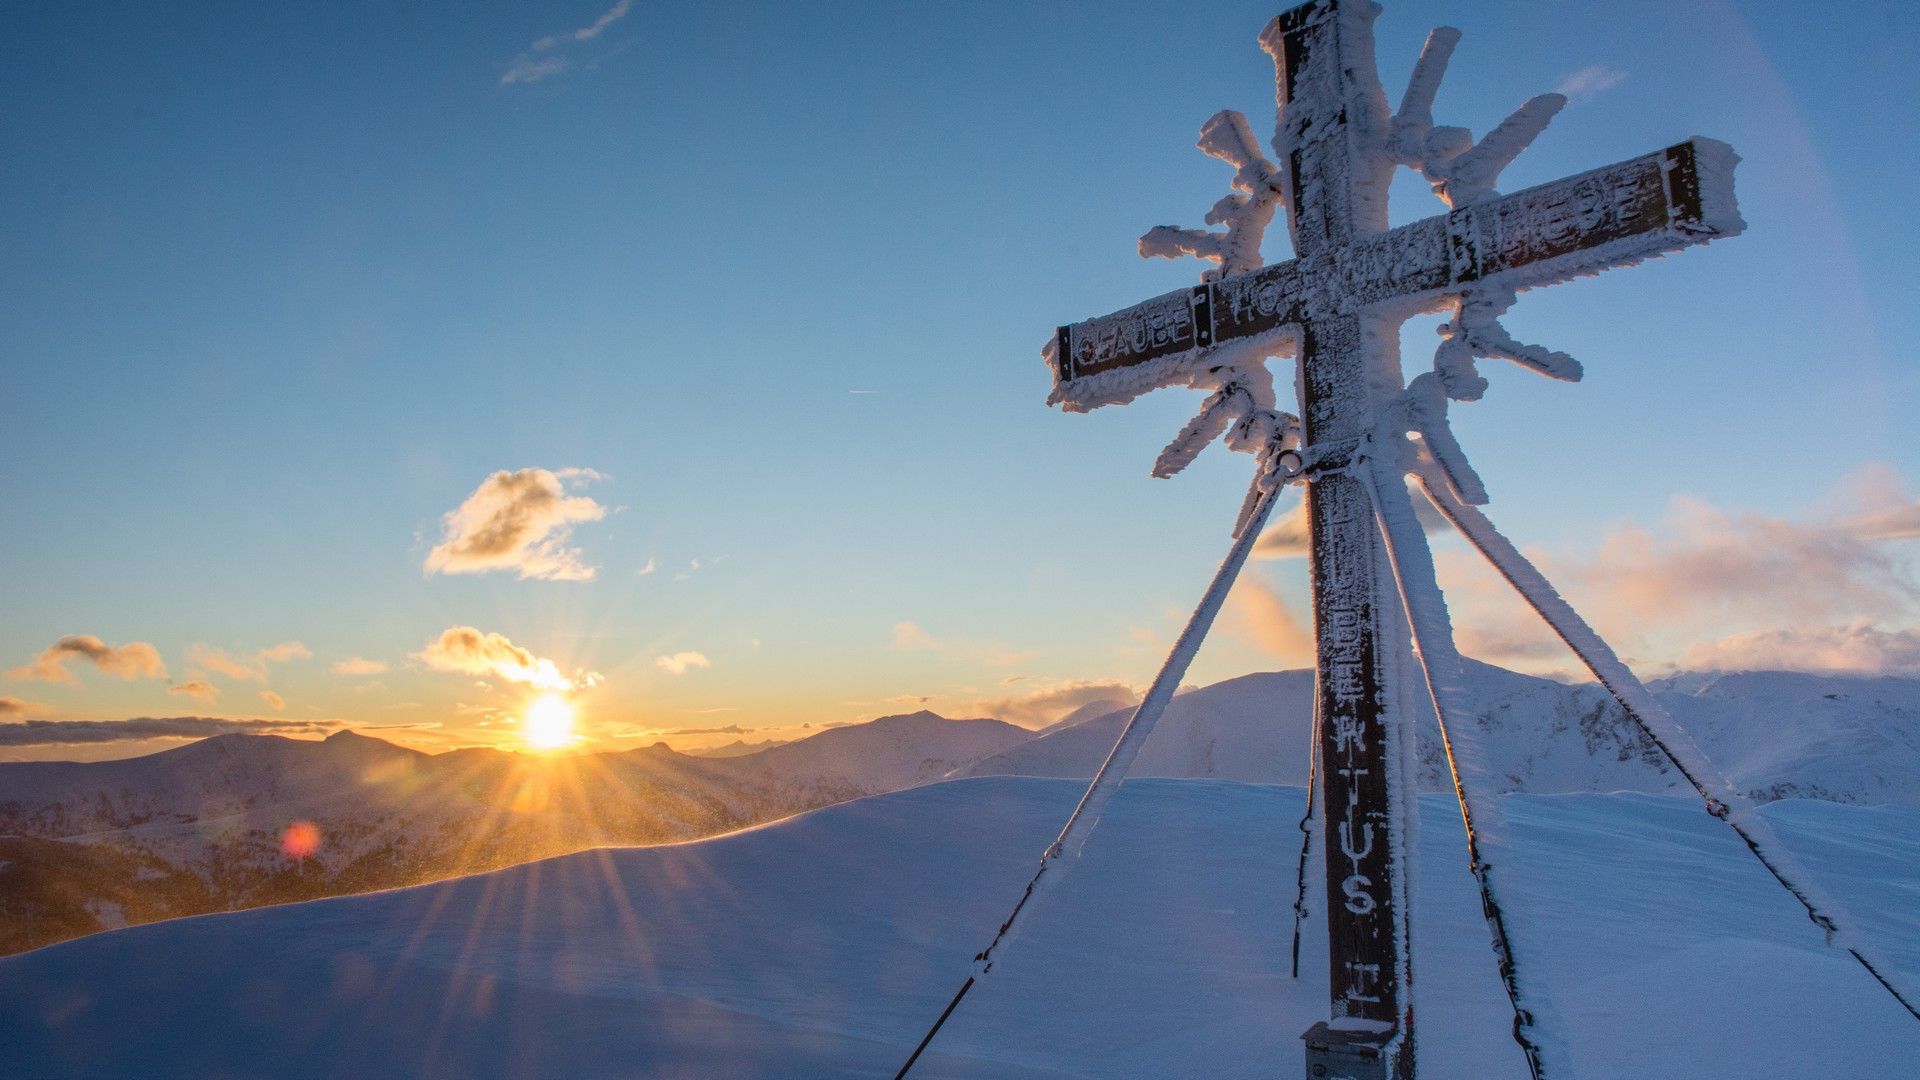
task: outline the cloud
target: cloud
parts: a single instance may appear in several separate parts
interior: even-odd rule
[[[98,637],[91,635],[70,635],[63,637],[37,655],[29,664],[7,671],[7,678],[17,680],[33,680],[78,685],[78,679],[66,665],[75,658],[84,659],[105,672],[126,680],[141,678],[166,678],[167,672],[158,652],[150,643],[132,642],[118,646],[109,646]]]
[[[1587,98],[1619,85],[1627,78],[1627,73],[1603,64],[1593,64],[1582,68],[1564,77],[1554,91],[1571,99]]]
[[[1706,670],[1755,670],[1778,669],[1832,673],[1920,675],[1920,626],[1888,631],[1860,621],[1844,626],[1759,631],[1733,635],[1687,649],[1681,661],[1686,668]]]
[[[656,560],[650,557],[641,568],[636,572],[640,576],[647,576],[655,573],[658,568]]]
[[[895,624],[892,630],[892,648],[903,651],[924,651],[937,650],[942,644],[923,628],[911,621],[903,621]]]
[[[717,727],[662,729],[645,729],[639,733],[666,736],[744,735],[750,730],[735,724]]]
[[[563,675],[553,661],[538,657],[498,633],[484,633],[471,626],[455,626],[447,629],[414,657],[436,671],[485,676],[547,690],[566,691],[574,688],[577,682]],[[589,680],[598,679],[590,673],[585,678]]]
[[[968,706],[966,711],[984,714],[1024,727],[1039,728],[1055,722],[1076,710],[1098,702],[1110,702],[1117,710],[1134,704],[1140,699],[1134,688],[1116,680],[1093,681],[1071,680],[1048,685],[1023,695],[977,701]]]
[[[260,695],[261,699],[267,706],[276,711],[283,711],[287,702],[280,695],[270,690],[261,690]]]
[[[1678,497],[1661,520],[1648,526],[1630,520],[1611,529],[1589,551],[1530,549],[1527,554],[1606,638],[1642,663],[1720,666],[1803,666],[1813,670],[1866,670],[1871,662],[1900,666],[1904,627],[1920,616],[1920,592],[1910,560],[1891,539],[1905,538],[1897,504],[1802,521],[1762,513],[1726,511],[1694,498]],[[1473,554],[1437,552],[1436,563],[1454,615],[1462,651],[1493,662],[1523,666],[1566,653],[1539,621]]]
[[[263,682],[267,680],[267,668],[269,664],[310,657],[312,652],[299,641],[288,641],[241,656],[236,656],[216,647],[203,644],[189,645],[186,655],[190,661],[212,672],[243,680]]]
[[[656,657],[654,662],[656,666],[672,675],[679,676],[695,668],[707,669],[712,665],[706,655],[696,651],[682,651],[674,654]]]
[[[1821,671],[1907,671],[1912,666],[1907,650],[1920,628],[1920,590],[1908,541],[1920,537],[1920,504],[1892,468],[1876,464],[1838,482],[1823,513],[1801,521],[1763,512],[1725,510],[1693,497],[1677,497],[1657,522],[1623,521],[1579,547],[1531,548],[1526,553],[1599,631],[1633,662],[1657,667],[1781,667]],[[1476,555],[1454,544],[1434,553],[1462,653],[1492,662],[1544,673],[1570,672],[1571,653]],[[1311,621],[1264,584],[1247,577],[1230,596],[1222,628],[1244,635],[1289,663],[1312,663]],[[1306,552],[1305,508],[1298,506],[1264,533],[1254,551],[1264,558],[1296,558]],[[1414,499],[1429,533],[1437,531],[1437,516],[1424,498]]]
[[[998,668],[1017,667],[1030,661],[1034,655],[1031,650],[1019,650],[997,640],[943,639],[936,637],[915,622],[903,621],[892,626],[890,648],[902,652],[933,651],[946,652],[976,663]]]
[[[219,689],[205,680],[195,679],[169,687],[167,693],[188,696],[203,702],[209,702],[219,695]]]
[[[163,738],[199,738],[232,733],[296,735],[329,732],[345,726],[336,720],[245,719],[187,716],[167,718],[136,718],[117,720],[31,720],[15,723],[0,723],[0,746],[71,745]]]
[[[1309,536],[1305,500],[1300,500],[1265,530],[1257,540],[1251,553],[1252,557],[1260,559],[1304,558],[1309,552]]]
[[[1306,557],[1309,552],[1309,538],[1306,503],[1302,498],[1261,534],[1250,555],[1257,559],[1285,559]],[[1409,493],[1415,514],[1427,535],[1435,535],[1451,530],[1451,525],[1423,494],[1416,490]]]
[[[1246,638],[1288,666],[1312,666],[1315,661],[1314,637],[1310,619],[1296,615],[1277,590],[1251,576],[1240,578],[1229,595],[1226,609],[1227,629]]]
[[[333,673],[348,676],[369,676],[383,674],[389,670],[389,665],[386,661],[356,657],[351,657],[334,662],[329,668]]]
[[[21,716],[32,715],[46,710],[47,707],[41,704],[14,697],[0,696],[0,716]]]
[[[716,556],[704,559],[694,558],[689,561],[686,570],[674,573],[673,581],[688,581],[695,574],[703,570],[709,569],[728,560],[727,554]]]
[[[1849,523],[1857,534],[1867,539],[1880,540],[1903,540],[1920,538],[1920,502],[1870,512],[1860,515]]]
[[[587,25],[568,32],[545,36],[535,41],[509,64],[500,81],[503,86],[519,83],[530,84],[564,72],[572,66],[573,58],[569,55],[578,45],[592,41],[629,13],[632,0],[620,0]]]
[[[597,568],[583,564],[580,550],[566,546],[575,524],[603,519],[606,508],[587,496],[568,496],[563,481],[585,482],[601,478],[594,470],[527,468],[512,472],[501,470],[490,475],[460,506],[443,517],[444,536],[429,553],[424,568],[427,573],[462,574],[512,570],[522,579],[584,581],[593,579]]]
[[[1657,532],[1630,523],[1607,534],[1592,558],[1564,557],[1553,560],[1551,577],[1581,591],[1606,596],[1607,611],[1616,623],[1630,619],[1705,626],[1724,618],[1801,622],[1845,621],[1857,616],[1883,617],[1903,613],[1920,600],[1920,592],[1900,564],[1878,545],[1840,524],[1799,522],[1755,513],[1730,513],[1695,499],[1679,498]]]

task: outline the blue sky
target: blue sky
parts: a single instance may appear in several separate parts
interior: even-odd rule
[[[391,725],[423,744],[489,739],[515,715],[525,687],[429,670],[418,655],[448,627],[471,626],[601,681],[580,693],[583,719],[609,745],[695,727],[803,729],[926,703],[952,713],[1073,701],[1076,683],[1143,685],[1220,554],[1250,463],[1216,448],[1174,482],[1149,480],[1146,467],[1198,402],[1184,390],[1083,417],[1048,411],[1038,351],[1053,327],[1191,282],[1199,266],[1138,259],[1134,241],[1151,224],[1198,224],[1228,175],[1191,147],[1201,121],[1226,106],[1271,131],[1272,68],[1254,41],[1274,4],[605,4],[9,5],[0,20],[0,367],[0,668],[26,664],[64,634],[154,645],[168,678],[124,678],[76,659],[73,685],[23,677],[0,683],[18,716],[83,720],[192,713]],[[1506,322],[1518,337],[1572,352],[1589,372],[1577,387],[1490,365],[1493,391],[1454,422],[1495,497],[1490,512],[1648,665],[1674,664],[1703,642],[1855,624],[1902,636],[1916,623],[1901,529],[1863,536],[1840,525],[1912,507],[1919,261],[1914,254],[1920,16],[1897,4],[1411,3],[1390,4],[1375,29],[1392,101],[1431,25],[1466,32],[1436,109],[1441,121],[1484,131],[1526,97],[1569,83],[1585,88],[1502,180],[1509,191],[1705,134],[1734,144],[1746,236],[1523,298]],[[569,490],[605,508],[570,534],[590,582],[424,572],[447,515],[498,469],[596,470]],[[1816,561],[1834,533],[1855,547],[1825,605],[1790,587],[1699,599],[1656,633],[1618,587],[1779,540]],[[1192,673],[1200,682],[1297,662],[1270,606],[1249,600],[1231,611]],[[1441,538],[1442,565],[1490,647],[1511,618]],[[1306,595],[1299,565],[1275,560],[1252,572],[1296,616]],[[206,664],[297,641],[306,652],[234,677]],[[1395,183],[1396,222],[1442,209],[1406,172]],[[1407,327],[1409,371],[1431,355],[1431,318]],[[377,677],[332,672],[351,657],[387,664]],[[689,652],[709,661],[673,674],[657,660]],[[1761,560],[1759,580],[1799,572]],[[199,680],[218,696],[168,693]]]

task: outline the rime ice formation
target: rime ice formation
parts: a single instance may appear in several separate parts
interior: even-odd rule
[[[1848,921],[1630,673],[1475,510],[1489,495],[1447,422],[1450,402],[1480,400],[1489,386],[1476,361],[1497,358],[1551,378],[1578,382],[1583,370],[1568,354],[1517,341],[1500,322],[1521,290],[1594,274],[1744,229],[1731,192],[1732,149],[1707,138],[1502,198],[1498,178],[1567,102],[1560,94],[1536,95],[1481,138],[1433,121],[1433,99],[1461,35],[1449,27],[1430,33],[1397,111],[1389,112],[1373,59],[1371,25],[1377,4],[1325,1],[1279,16],[1261,36],[1280,76],[1273,165],[1257,148],[1243,115],[1222,111],[1203,126],[1199,148],[1235,168],[1229,193],[1205,217],[1219,232],[1159,225],[1140,239],[1142,257],[1196,256],[1213,264],[1196,287],[1060,330],[1043,354],[1056,377],[1049,402],[1074,412],[1125,402],[1155,387],[1184,385],[1213,392],[1154,463],[1155,477],[1174,476],[1220,435],[1260,428],[1265,438],[1229,437],[1229,445],[1262,454],[1263,478],[1282,460],[1295,461],[1329,510],[1315,513],[1316,608],[1336,576],[1344,587],[1383,557],[1408,622],[1374,620],[1364,655],[1386,672],[1417,655],[1468,830],[1469,854],[1514,1012],[1514,1031],[1536,1076],[1566,1074],[1566,1046],[1550,1029],[1554,1008],[1518,968],[1498,892],[1506,833],[1482,752],[1465,728],[1462,665],[1403,476],[1417,474],[1429,494],[1592,669],[1630,717],[1823,930],[1915,1015],[1914,1001],[1891,982],[1891,968],[1842,924]],[[1387,891],[1401,887],[1391,867],[1406,865],[1403,800],[1414,739],[1404,679],[1343,691],[1321,610],[1321,682],[1332,689],[1333,737],[1343,739],[1339,701],[1358,694],[1373,703],[1351,723],[1378,724],[1387,750],[1370,768],[1385,770],[1388,831]],[[1446,309],[1432,370],[1401,386],[1396,329],[1409,314]],[[1395,169],[1405,166],[1421,174],[1450,213],[1389,231],[1386,192]],[[1303,421],[1274,408],[1266,360],[1300,352]],[[1340,989],[1336,978],[1334,1027],[1411,1038],[1411,1010],[1402,1010],[1399,1025],[1347,1013],[1348,1003],[1382,999]],[[1286,207],[1297,258],[1262,267],[1258,248],[1275,211]],[[1366,851],[1350,806],[1339,837],[1354,881],[1362,882]],[[1355,526],[1340,487],[1358,480],[1376,522]],[[1348,892],[1350,910],[1365,918],[1375,907],[1373,896]],[[1403,915],[1392,956],[1410,955]],[[1387,983],[1408,988],[1410,971]],[[1266,488],[1257,479],[1249,509]]]

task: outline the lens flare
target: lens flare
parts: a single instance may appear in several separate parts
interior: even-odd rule
[[[571,704],[558,694],[547,694],[536,699],[528,706],[523,723],[523,736],[530,747],[540,750],[553,750],[566,747],[574,743],[578,737],[575,731],[575,713]]]
[[[322,834],[320,829],[315,823],[305,820],[298,820],[286,827],[281,838],[281,850],[286,856],[298,862],[317,854],[322,842]]]

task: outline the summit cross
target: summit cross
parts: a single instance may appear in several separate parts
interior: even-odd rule
[[[1196,254],[1220,263],[1200,285],[1171,292],[1110,315],[1059,328],[1051,351],[1057,404],[1081,412],[1172,384],[1231,389],[1235,373],[1287,352],[1296,353],[1317,655],[1316,702],[1324,840],[1331,1016],[1307,1035],[1310,1076],[1408,1079],[1415,1072],[1404,820],[1412,810],[1403,739],[1409,628],[1377,520],[1401,484],[1370,485],[1350,466],[1397,452],[1379,445],[1381,410],[1401,409],[1398,434],[1412,429],[1465,503],[1486,501],[1445,426],[1445,398],[1472,400],[1486,387],[1472,368],[1472,355],[1500,356],[1560,379],[1580,377],[1570,357],[1513,342],[1495,321],[1517,292],[1626,265],[1739,231],[1728,147],[1704,138],[1502,197],[1492,183],[1565,101],[1556,94],[1536,98],[1471,148],[1465,131],[1432,126],[1431,97],[1459,34],[1442,29],[1430,37],[1398,115],[1389,115],[1374,67],[1371,2],[1316,0],[1278,15],[1260,36],[1277,72],[1276,167],[1259,156],[1238,113],[1222,113],[1203,129],[1201,148],[1237,166],[1236,189],[1208,219],[1231,226],[1226,235],[1159,228],[1142,240],[1142,254]],[[1405,317],[1457,305],[1448,333],[1465,353],[1408,387],[1399,368],[1398,327]],[[1386,181],[1400,164],[1425,173],[1451,211],[1389,230]],[[1286,208],[1295,258],[1259,266],[1258,235],[1276,203]]]

